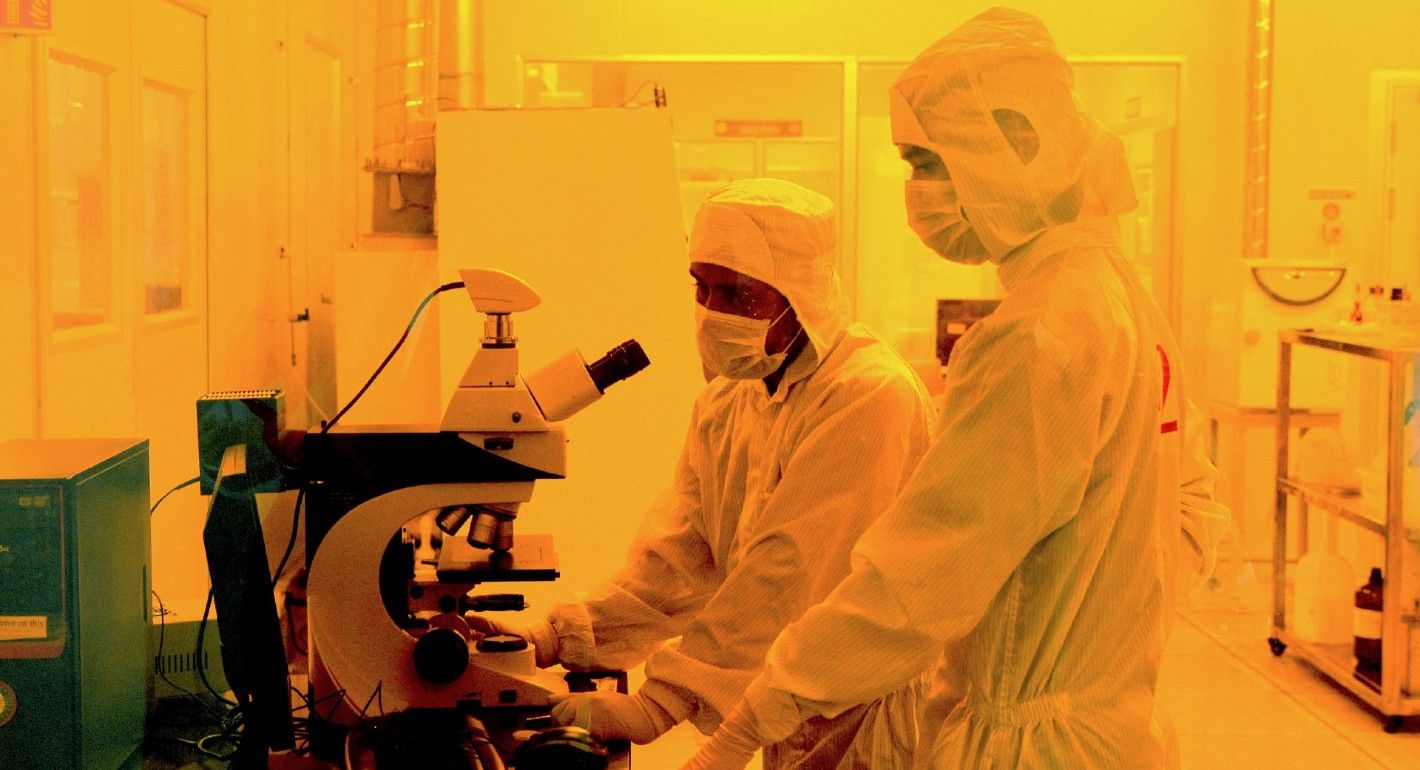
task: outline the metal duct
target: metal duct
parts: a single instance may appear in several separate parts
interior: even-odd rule
[[[376,0],[373,157],[365,167],[373,173],[371,223],[373,232],[426,235],[433,232],[434,164],[434,130],[439,86],[438,23],[439,0]]]
[[[1248,260],[1268,257],[1269,234],[1270,142],[1273,59],[1273,13],[1272,0],[1255,0],[1251,15],[1248,66],[1248,116],[1245,167],[1244,230],[1243,256]]]
[[[484,83],[482,56],[483,3],[479,0],[443,0],[440,10],[438,110],[482,108],[484,101]]]
[[[376,0],[376,51],[374,90],[375,112],[374,160],[377,167],[385,169],[432,168],[434,122],[438,92],[438,0]]]
[[[373,173],[372,231],[424,235],[433,233],[435,148],[434,139],[436,113],[440,109],[470,109],[482,106],[484,99],[484,82],[481,59],[482,3],[478,0],[377,0],[373,156],[365,167]]]

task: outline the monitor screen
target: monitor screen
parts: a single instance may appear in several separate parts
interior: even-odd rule
[[[265,758],[270,749],[290,749],[294,741],[287,662],[272,590],[272,580],[252,480],[248,477],[244,444],[226,449],[215,483],[203,535],[211,582],[225,675],[241,710],[243,730],[233,767],[265,766]]]

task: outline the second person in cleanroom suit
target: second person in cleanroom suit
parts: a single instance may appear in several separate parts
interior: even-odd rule
[[[690,424],[671,490],[650,514],[622,570],[583,601],[554,607],[544,621],[519,630],[532,640],[543,665],[558,661],[572,668],[626,668],[645,661],[646,683],[632,696],[604,693],[571,696],[553,711],[556,722],[588,725],[595,736],[648,742],[684,719],[710,734],[762,665],[769,644],[781,630],[847,575],[852,544],[897,494],[929,445],[934,417],[927,392],[908,366],[882,341],[850,318],[834,265],[837,228],[832,203],[821,195],[777,179],[736,181],[712,193],[697,212],[689,240],[690,272],[696,284],[696,340],[705,366],[716,374],[694,403]],[[819,761],[824,752],[843,759],[845,769],[865,766],[866,757],[888,753],[906,762],[916,738],[915,692],[929,681],[904,679],[880,701],[807,723],[783,735],[765,751],[769,770],[840,768]]]
[[[897,688],[951,650],[925,715],[916,766],[934,768],[1157,768],[1169,765],[1170,751],[1153,693],[1176,599],[1206,567],[1227,512],[1211,500],[1213,469],[1200,454],[1198,414],[1188,408],[1176,343],[1164,318],[1120,253],[1117,216],[1136,205],[1121,144],[1081,112],[1072,94],[1072,72],[1039,22],[1026,14],[998,9],[981,14],[932,46],[907,67],[890,92],[893,139],[913,169],[906,188],[909,223],[929,248],[957,263],[995,262],[1006,294],[995,313],[972,326],[953,349],[939,434],[905,491],[854,547],[852,573],[828,598],[787,627],[768,653],[766,668],[687,769],[741,768],[756,748],[792,732],[807,718],[837,713]],[[874,767],[905,767],[886,755]]]

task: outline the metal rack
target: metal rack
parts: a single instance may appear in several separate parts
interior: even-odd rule
[[[1274,654],[1280,656],[1288,648],[1381,713],[1387,733],[1398,729],[1406,716],[1420,714],[1420,694],[1407,691],[1408,668],[1420,662],[1411,661],[1411,636],[1420,632],[1420,608],[1406,589],[1404,563],[1409,540],[1420,544],[1420,527],[1405,527],[1402,502],[1405,438],[1403,429],[1407,398],[1407,379],[1414,363],[1420,359],[1420,343],[1389,345],[1359,335],[1325,334],[1307,330],[1281,331],[1277,403],[1275,518],[1273,549],[1273,634],[1268,640]],[[1382,361],[1387,365],[1388,380],[1386,450],[1388,472],[1383,507],[1364,506],[1361,499],[1289,479],[1290,400],[1293,345],[1305,345]],[[1288,502],[1295,497],[1301,506],[1299,522],[1305,522],[1311,505],[1383,537],[1386,584],[1382,612],[1382,674],[1379,686],[1355,676],[1351,644],[1325,646],[1300,639],[1287,628],[1285,611],[1287,522]]]

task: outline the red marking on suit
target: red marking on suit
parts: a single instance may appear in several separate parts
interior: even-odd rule
[[[1166,403],[1171,383],[1171,371],[1170,362],[1166,352],[1162,347],[1156,345],[1161,367],[1161,393],[1160,408],[1163,409]],[[1164,434],[1178,431],[1178,422],[1174,420],[1161,423],[1160,432]]]
[[[1160,358],[1161,370],[1161,378],[1162,390],[1160,403],[1161,409],[1166,402],[1171,382],[1171,371],[1169,359],[1164,349],[1160,346],[1156,346]]]

